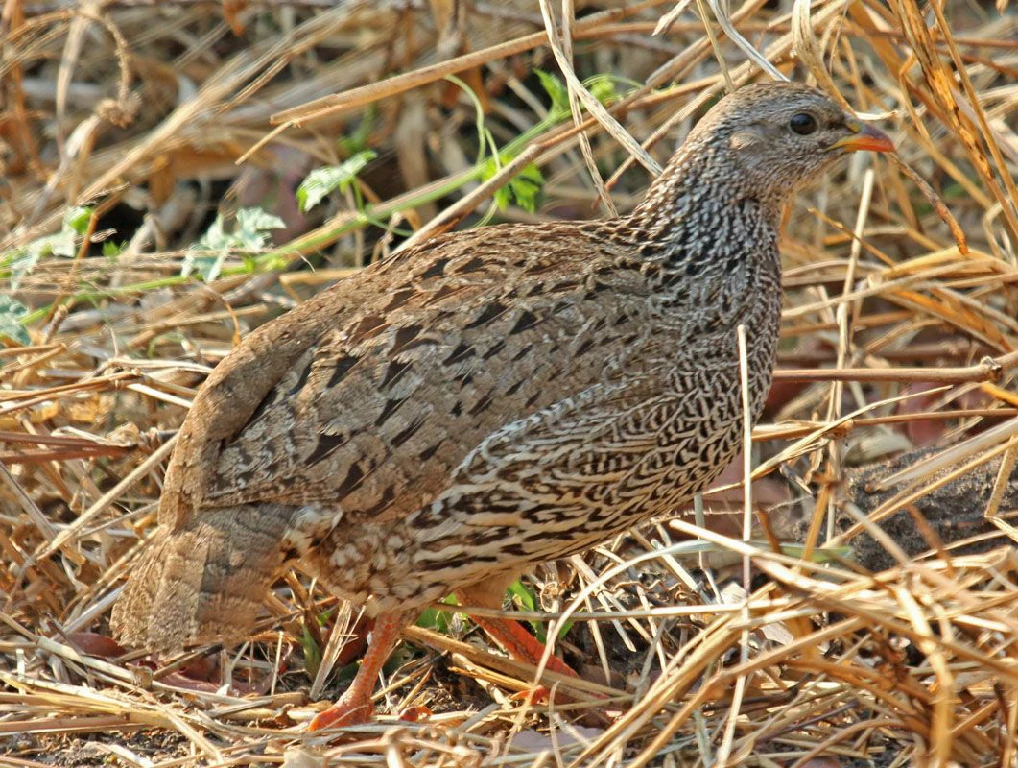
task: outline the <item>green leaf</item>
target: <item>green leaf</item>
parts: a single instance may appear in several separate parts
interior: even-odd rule
[[[367,143],[376,120],[377,112],[377,105],[373,102],[366,109],[358,127],[352,134],[342,136],[337,140],[337,144],[342,154],[348,156],[357,154],[367,149]]]
[[[228,247],[230,241],[230,237],[226,230],[223,215],[219,214],[214,222],[201,237],[197,245],[202,248],[209,250],[216,250],[222,248]]]
[[[543,186],[544,180],[539,168],[533,163],[523,168],[519,175],[510,181],[508,186],[518,205],[531,214],[535,211],[537,198]]]
[[[67,210],[62,219],[61,229],[56,233],[38,238],[11,254],[11,287],[16,291],[22,278],[33,272],[40,259],[50,255],[73,257],[77,255],[80,239],[87,229],[88,223],[93,211],[92,207],[76,206]]]
[[[508,592],[513,602],[520,610],[529,611],[536,611],[540,610],[535,593],[521,581],[517,580],[508,587]],[[547,643],[547,628],[543,622],[531,621],[529,623],[533,630],[535,636],[542,644]],[[573,626],[574,622],[568,621],[560,628],[557,634],[558,639],[563,638]]]
[[[47,255],[51,254],[70,258],[76,255],[78,247],[78,235],[75,229],[69,226],[64,226],[58,233],[36,241],[29,246],[35,245],[40,249],[40,255]]]
[[[617,99],[617,95],[615,82],[612,77],[605,75],[599,75],[588,80],[585,84],[592,95],[602,104],[606,106]]]
[[[540,81],[541,85],[551,100],[552,104],[551,112],[555,113],[570,113],[570,107],[568,90],[564,82],[557,76],[549,72],[538,69],[534,69],[535,73]]]
[[[202,236],[197,244],[192,245],[185,254],[181,272],[184,277],[196,273],[206,282],[213,280],[219,273],[229,251],[230,238],[225,230],[223,218],[221,214]]]
[[[25,306],[8,296],[0,294],[0,337],[6,337],[23,346],[31,345],[31,339],[22,321],[29,311]]]
[[[196,273],[205,283],[214,280],[220,273],[228,251],[224,249],[216,251],[201,250],[196,248],[186,252],[182,266],[181,273],[184,277]]]
[[[233,235],[234,239],[238,241],[239,247],[254,250],[264,247],[269,241],[269,230],[285,228],[285,224],[281,218],[269,213],[258,207],[240,208],[236,215],[237,226]]]
[[[493,199],[498,209],[503,210],[510,204],[512,199],[511,192],[508,186],[504,186],[495,191]]]
[[[451,612],[430,607],[423,611],[416,622],[416,626],[438,632],[444,634],[448,633],[449,626],[453,616]],[[455,595],[449,595],[440,602],[450,605],[458,605]]]
[[[73,206],[65,214],[63,218],[63,227],[71,230],[83,236],[87,229],[90,218],[93,212],[93,208],[86,206]]]
[[[302,629],[301,644],[305,663],[305,668],[311,679],[316,679],[322,660],[322,651],[314,637],[305,626]]]
[[[301,211],[306,212],[318,204],[328,195],[337,189],[344,191],[353,183],[357,176],[377,154],[370,150],[365,150],[334,166],[325,166],[312,171],[298,186],[296,197]]]
[[[40,258],[43,254],[41,249],[34,247],[37,240],[27,246],[16,250],[11,255],[10,267],[11,271],[11,286],[12,290],[17,290],[21,279],[33,271]]]
[[[559,630],[557,634],[557,639],[560,640],[565,637],[574,625],[575,622],[571,621],[567,621]]]
[[[509,204],[513,202],[529,212],[533,213],[536,208],[537,199],[544,183],[544,179],[539,168],[534,164],[529,164],[521,170],[517,176],[495,192],[493,199],[500,210],[504,210]],[[487,161],[482,178],[485,182],[498,172],[499,168],[493,158]],[[503,154],[502,163],[508,162]]]
[[[218,276],[227,257],[233,252],[241,253],[261,250],[270,242],[269,232],[273,229],[285,228],[285,224],[280,218],[257,207],[248,207],[237,210],[234,230],[227,230],[223,217],[221,213],[196,244],[192,245],[186,253],[182,267],[181,273],[184,277],[196,272],[205,282],[213,280]]]
[[[568,88],[564,82],[557,76],[541,70],[535,70],[541,85],[552,101],[551,113],[554,118],[559,119],[571,113]],[[601,74],[590,78],[583,83],[593,96],[603,104],[607,104],[617,99],[615,77]]]
[[[119,256],[128,245],[126,241],[118,242],[111,240],[105,240],[102,244],[102,253],[106,258],[114,259]]]
[[[516,580],[508,587],[508,591],[513,602],[520,610],[529,611],[538,611],[536,596],[533,591],[523,584],[520,580]],[[534,632],[535,636],[542,644],[546,642],[547,638],[546,629],[542,622],[529,622]]]
[[[514,601],[522,610],[531,612],[536,610],[536,596],[522,581],[516,580],[508,587],[508,591]]]

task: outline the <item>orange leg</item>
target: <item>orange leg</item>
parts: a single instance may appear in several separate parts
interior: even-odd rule
[[[365,723],[371,718],[373,711],[371,695],[381,670],[399,639],[402,630],[412,617],[399,613],[384,613],[376,617],[373,629],[369,635],[367,650],[355,678],[337,703],[315,716],[307,728],[312,732],[331,727],[340,727]]]
[[[538,665],[545,653],[547,647],[532,635],[517,621],[468,614],[483,630],[506,650],[512,658]],[[526,700],[533,704],[547,704],[552,698],[550,689],[542,684],[510,696],[512,700]],[[544,669],[566,676],[578,678],[578,674],[563,661],[550,654]],[[593,710],[584,715],[591,720],[588,724],[595,724],[599,727],[606,727],[610,722],[600,711]],[[557,703],[567,704],[577,701],[571,695],[556,691],[554,699]],[[594,698],[605,698],[599,694],[594,694]],[[460,596],[464,597],[464,591],[460,590]]]
[[[518,621],[471,615],[471,619],[506,650],[512,658],[538,665],[545,652],[545,646],[532,635]],[[578,677],[577,673],[564,662],[551,654],[544,668],[553,672],[573,677]]]
[[[513,659],[538,665],[545,652],[545,647],[519,623],[513,620],[487,617],[469,614],[469,609],[467,614],[492,638],[507,651]],[[462,603],[468,606],[491,608],[501,608],[507,586],[513,580],[514,575],[506,574],[501,578],[493,578],[483,583],[458,590],[458,594]],[[577,673],[555,656],[551,654],[545,666],[547,670],[572,677],[578,677]],[[535,690],[527,691],[526,695],[536,701],[547,700],[549,693],[545,686],[540,686]],[[559,697],[564,701],[567,697]]]

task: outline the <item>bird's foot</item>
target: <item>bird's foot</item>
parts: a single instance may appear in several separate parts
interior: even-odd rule
[[[383,664],[389,656],[402,628],[408,623],[412,615],[387,613],[376,617],[373,629],[369,637],[367,651],[355,678],[337,703],[316,715],[308,726],[309,731],[318,731],[328,728],[338,728],[366,723],[372,719],[373,713],[371,693]]]
[[[370,721],[373,714],[373,708],[370,702],[362,703],[348,703],[341,700],[334,705],[316,715],[308,725],[308,730],[314,732],[329,728],[338,728],[355,725],[360,725]]]

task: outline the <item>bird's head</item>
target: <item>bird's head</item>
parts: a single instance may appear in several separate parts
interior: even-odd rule
[[[841,156],[854,151],[894,152],[894,146],[885,133],[864,123],[846,111],[831,97],[819,90],[805,85],[788,83],[772,83],[746,86],[721,100],[696,126],[688,142],[693,153],[706,144],[728,174],[739,175],[739,186],[768,201],[783,200],[796,189],[816,179]]]

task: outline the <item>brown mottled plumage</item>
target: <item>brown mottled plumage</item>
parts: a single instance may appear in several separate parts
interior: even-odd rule
[[[442,236],[369,267],[251,334],[208,378],[183,425],[160,502],[161,531],[135,570],[113,612],[112,627],[128,642],[162,650],[185,642],[244,636],[272,579],[296,558],[330,588],[378,618],[371,651],[355,683],[325,721],[363,719],[376,673],[402,628],[432,601],[457,591],[469,605],[501,605],[505,585],[529,565],[585,550],[650,516],[667,512],[713,481],[741,448],[742,410],[736,326],[748,328],[750,411],[757,417],[769,387],[778,333],[781,297],[777,226],[782,205],[796,188],[816,177],[847,150],[891,150],[888,139],[844,112],[831,98],[803,85],[775,84],[743,88],[706,114],[634,212],[615,219],[476,229]],[[487,620],[481,624],[515,655],[532,658],[536,642],[514,624]]]

